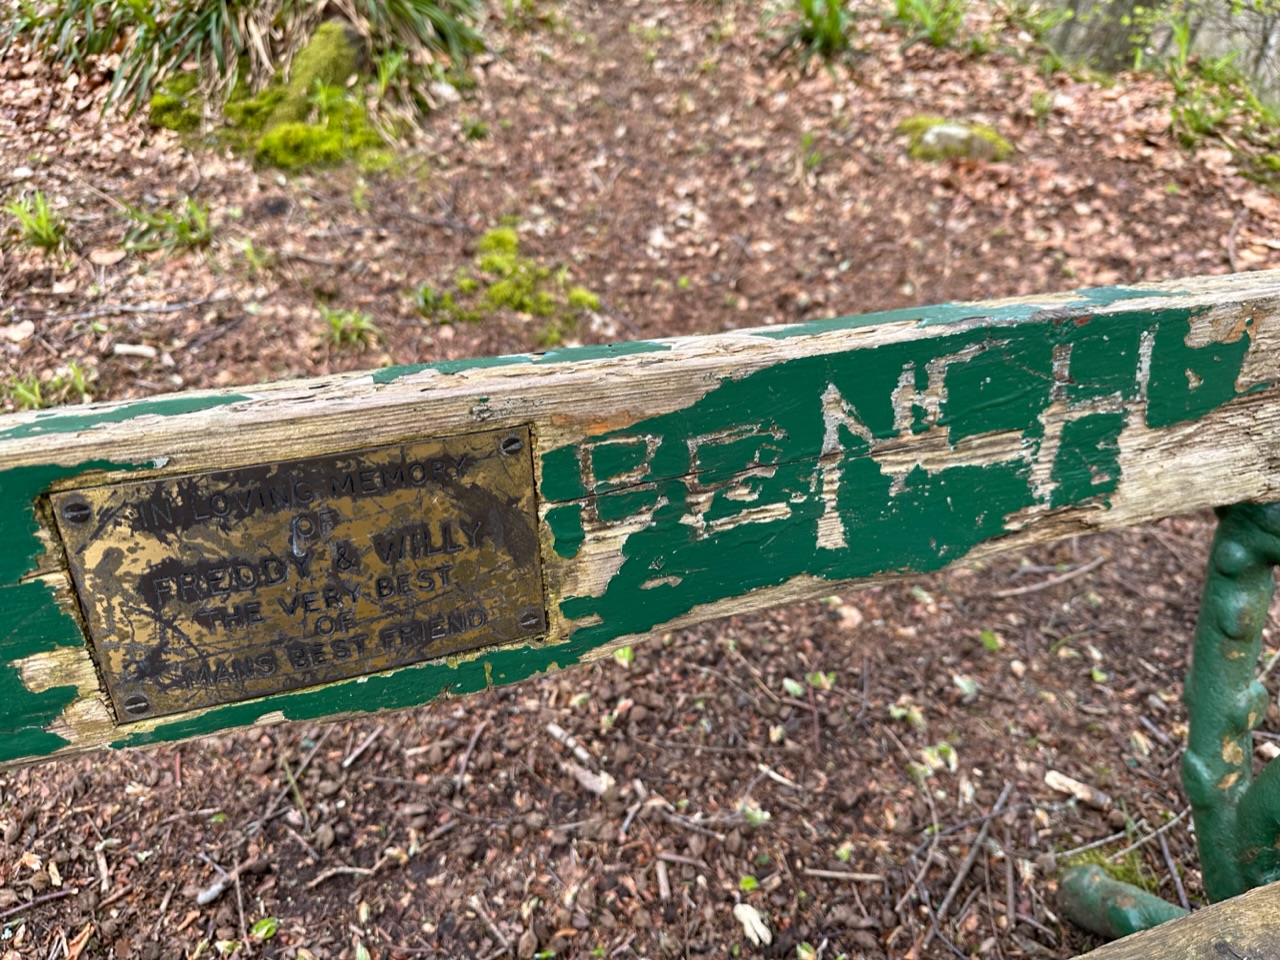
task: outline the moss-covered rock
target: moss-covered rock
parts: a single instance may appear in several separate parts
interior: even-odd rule
[[[197,92],[198,78],[194,72],[184,72],[174,76],[158,89],[149,102],[148,116],[152,125],[185,133],[195,132],[201,127],[203,103]]]
[[[306,120],[311,110],[310,96],[320,86],[344,87],[348,79],[358,72],[359,51],[342,22],[330,20],[319,25],[312,37],[294,58],[288,80],[266,124],[268,128],[287,123],[300,123]]]
[[[351,97],[342,88],[320,87],[330,94],[323,100],[325,108],[313,123],[293,121],[281,123],[269,122],[256,147],[255,158],[263,164],[289,170],[336,165],[366,152],[385,147],[382,139],[370,125],[364,105]]]
[[[968,124],[932,115],[915,115],[899,124],[897,132],[909,138],[908,153],[914,159],[937,162],[948,159],[963,159],[1001,161],[1008,159],[1013,153],[1013,146],[990,126],[983,124]]]
[[[252,155],[258,164],[290,170],[338,165],[353,159],[368,173],[392,168],[397,158],[371,123],[358,89],[348,89],[347,80],[358,71],[362,52],[357,39],[341,21],[322,22],[306,46],[296,55],[287,84],[279,77],[255,94],[246,81],[237,84],[223,109],[223,125],[210,133],[213,140],[238,152]],[[197,74],[185,72],[164,85],[150,103],[151,123],[189,134],[200,130],[204,105],[199,95]]]

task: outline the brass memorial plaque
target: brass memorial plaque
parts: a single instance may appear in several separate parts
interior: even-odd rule
[[[121,723],[332,682],[545,632],[530,434],[522,427],[232,470],[58,492],[50,497],[100,667]]]

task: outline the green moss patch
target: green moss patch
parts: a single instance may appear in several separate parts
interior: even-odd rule
[[[350,78],[357,73],[358,51],[341,23],[327,20],[319,26],[308,43],[295,57],[283,97],[279,98],[267,122],[268,129],[287,123],[301,123],[306,121],[312,109],[312,93],[322,87],[343,87]]]
[[[913,159],[935,162],[951,159],[1002,161],[1013,155],[1013,146],[993,128],[984,124],[968,124],[933,115],[912,116],[898,125],[897,132],[909,138],[908,153]]]
[[[291,171],[339,165],[354,159],[365,172],[383,171],[395,165],[396,156],[372,124],[361,96],[362,85],[347,83],[358,71],[360,52],[347,29],[338,20],[322,23],[304,48],[295,56],[287,83],[278,76],[264,89],[254,94],[245,80],[237,84],[223,109],[223,124],[210,134],[212,141],[253,157],[257,164]],[[152,124],[192,135],[201,129],[203,106],[195,73],[186,73],[165,84],[149,103]]]
[[[1069,867],[1087,865],[1097,865],[1113,879],[1152,893],[1158,892],[1159,880],[1146,869],[1141,857],[1136,851],[1131,851],[1118,862],[1114,861],[1110,852],[1101,848],[1081,852],[1059,861],[1060,868],[1065,869]]]
[[[197,92],[198,78],[194,72],[184,72],[174,76],[158,89],[149,102],[149,115],[151,123],[155,126],[186,133],[196,132],[201,128],[203,101]]]
[[[569,267],[550,268],[521,253],[518,234],[512,227],[500,227],[484,233],[476,243],[475,272],[464,270],[458,272],[450,286],[442,291],[424,283],[413,293],[415,304],[422,315],[439,323],[478,323],[497,312],[508,311],[542,322],[536,341],[543,347],[558,346],[575,331],[582,317],[601,308],[599,297],[585,287],[571,284]]]

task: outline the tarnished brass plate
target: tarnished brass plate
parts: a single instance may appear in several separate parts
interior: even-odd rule
[[[524,427],[238,469],[55,493],[50,499],[100,667],[121,723],[317,685],[540,634],[545,628],[529,431]]]

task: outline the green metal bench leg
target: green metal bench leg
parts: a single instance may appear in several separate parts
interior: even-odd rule
[[[1184,698],[1189,712],[1189,738],[1182,766],[1184,788],[1191,803],[1206,893],[1216,902],[1280,878],[1280,763],[1270,763],[1255,782],[1252,775],[1252,732],[1265,717],[1268,697],[1255,672],[1261,649],[1261,635],[1274,589],[1273,567],[1280,563],[1280,504],[1239,504],[1218,509],[1219,524],[1213,541]],[[1081,866],[1065,870],[1060,883],[1063,912],[1074,922],[1107,937],[1123,936],[1161,923],[1184,912],[1139,889],[1107,878],[1098,868]]]

